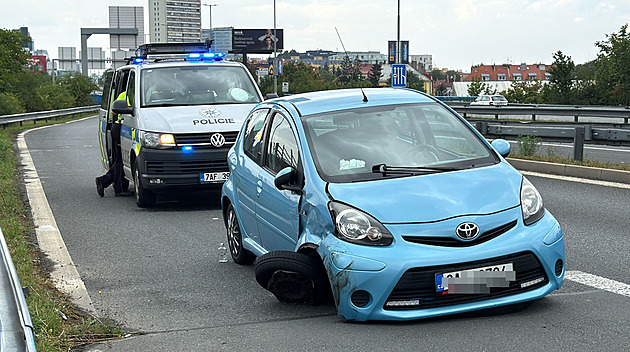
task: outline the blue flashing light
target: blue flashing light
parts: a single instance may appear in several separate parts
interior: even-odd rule
[[[187,55],[187,60],[193,61],[202,60],[208,60],[221,61],[226,55],[227,54],[221,52],[217,53],[213,52],[206,52],[204,53],[191,53]]]
[[[134,58],[133,60],[133,64],[134,64],[138,65],[143,63],[144,61],[144,59],[142,58]]]
[[[191,153],[193,150],[193,148],[194,147],[186,145],[188,146],[183,146],[182,148],[182,152],[185,154]]]

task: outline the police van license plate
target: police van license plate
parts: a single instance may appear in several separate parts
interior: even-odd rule
[[[465,270],[436,274],[435,278],[436,284],[436,291],[439,292],[448,291],[448,278],[455,278],[459,279],[465,276],[469,277],[474,279],[474,272],[490,272],[505,273],[506,278],[510,281],[514,280],[515,273],[513,270],[513,263],[505,263],[503,264],[495,265]],[[485,277],[478,279],[486,279]]]
[[[200,173],[200,182],[203,183],[220,183],[225,182],[229,176],[230,172],[216,172],[212,173]]]

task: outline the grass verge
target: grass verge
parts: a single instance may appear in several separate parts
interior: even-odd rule
[[[71,302],[69,297],[56,289],[50,278],[50,274],[45,262],[45,257],[37,248],[29,207],[16,165],[17,155],[14,145],[15,136],[19,131],[29,128],[64,122],[80,117],[62,118],[55,121],[33,123],[25,123],[25,126],[13,126],[0,130],[0,215],[0,224],[22,286],[28,287],[30,295],[26,299],[35,331],[36,350],[43,352],[50,351],[68,351],[79,346],[116,338],[125,335],[125,331],[114,323],[109,321],[101,321],[78,310]]]
[[[618,164],[602,162],[592,160],[588,160],[578,161],[572,159],[554,156],[529,155],[519,154],[509,154],[510,159],[511,158],[529,160],[563,164],[572,165],[591,167],[611,169],[630,171],[630,164]]]

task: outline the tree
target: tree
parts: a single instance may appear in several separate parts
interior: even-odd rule
[[[74,106],[84,106],[93,105],[94,101],[90,96],[91,92],[98,89],[98,86],[92,82],[90,78],[81,74],[76,73],[69,76],[64,76],[58,80],[58,84],[62,87],[71,95],[74,100]]]
[[[372,87],[379,87],[379,81],[381,77],[382,73],[382,67],[380,63],[378,63],[373,65],[371,70],[368,75],[368,79],[372,85]]]
[[[15,75],[18,72],[24,71],[25,67],[28,63],[31,56],[29,52],[23,47],[23,42],[28,42],[30,39],[15,31],[0,29],[0,93],[7,91],[12,84],[16,83],[17,79]]]
[[[418,90],[423,92],[427,92],[424,85],[424,81],[412,71],[407,71],[407,87],[413,89]]]
[[[628,33],[628,24],[624,24],[621,28],[619,32],[608,35],[606,40],[594,43],[600,50],[596,64],[596,74],[595,78],[597,87],[602,90],[604,102],[613,105],[630,105],[630,33]]]
[[[447,88],[444,83],[440,83],[436,89],[435,92],[435,96],[446,96],[447,94]]]
[[[430,73],[431,77],[433,81],[442,80],[446,80],[447,78],[447,74],[443,71],[439,69],[433,69]]]
[[[469,86],[467,91],[469,96],[476,96],[480,95],[487,87],[484,81],[483,83],[479,77],[472,77],[472,82]]]
[[[559,104],[569,104],[574,102],[572,88],[574,79],[575,65],[571,58],[571,57],[565,55],[560,51],[553,54],[554,61],[547,71],[552,75],[550,76],[549,83],[551,91],[551,95],[548,100],[548,101]]]

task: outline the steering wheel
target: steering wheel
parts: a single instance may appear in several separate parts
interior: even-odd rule
[[[431,163],[439,161],[438,154],[439,153],[437,149],[431,145],[427,144],[422,144],[420,145],[416,145],[411,148],[402,154],[402,158],[406,161],[417,163],[422,165]]]

